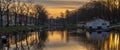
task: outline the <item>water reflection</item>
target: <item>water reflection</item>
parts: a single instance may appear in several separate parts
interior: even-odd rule
[[[15,34],[13,33],[9,35],[9,42],[10,46],[9,50],[120,50],[119,45],[120,47],[120,43],[118,42],[120,42],[119,38],[120,39],[119,35],[120,35],[119,33],[109,32],[87,32],[82,34],[76,33],[68,33],[71,31],[67,32],[69,31],[44,31],[40,32],[16,32],[19,34]]]
[[[100,32],[86,32],[87,39],[88,38],[91,40],[103,40],[108,39],[109,35],[110,32],[104,32],[98,31]]]
[[[48,36],[49,34],[48,38],[48,42],[55,42],[53,43],[63,41],[65,42],[66,40],[66,31],[53,31],[55,32],[51,31],[48,31]]]
[[[90,42],[93,43],[94,43],[96,41],[99,42],[93,45],[98,47],[94,47],[98,50],[98,49],[101,50],[120,50],[119,46],[120,48],[120,42],[119,44],[120,40],[120,34],[119,33],[111,32],[87,32],[86,35],[89,40],[94,41],[94,42]],[[98,44],[99,44],[99,45],[98,46]]]
[[[41,31],[43,32],[38,32],[38,37],[39,41],[36,47],[38,48],[36,49],[41,49],[42,50],[43,48],[44,45],[45,47],[44,43],[46,42],[48,35],[46,31]],[[36,36],[37,36],[37,35],[36,34]]]
[[[82,45],[79,44],[81,44],[78,40],[78,38],[75,38],[79,36],[75,36],[75,37],[71,35],[73,34],[70,34],[66,31],[48,31],[48,36],[49,34],[48,39],[45,45],[47,46],[43,49],[46,50],[86,50],[86,47]]]
[[[106,40],[104,44],[104,50],[120,50],[119,46],[120,47],[119,41],[120,42],[119,38],[120,40],[119,34],[120,36],[120,34],[116,33],[113,34],[112,32],[109,37],[109,40]]]
[[[82,43],[79,43],[78,38],[79,40],[78,36],[74,37],[73,38],[72,34],[67,33],[67,31],[43,31],[41,32],[19,32],[18,34],[14,34],[13,32],[13,34],[9,36],[9,40],[10,46],[9,50],[62,50],[60,49],[65,50],[77,50],[75,49],[80,50],[83,49],[81,50],[86,50],[86,47],[82,45],[79,45]]]

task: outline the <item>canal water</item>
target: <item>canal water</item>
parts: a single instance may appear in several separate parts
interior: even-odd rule
[[[9,42],[10,46],[9,49],[6,48],[9,48],[5,45],[0,49],[3,50],[120,50],[120,42],[119,44],[120,40],[120,36],[119,36],[120,34],[115,32],[86,32],[82,34],[80,33],[70,33],[70,31],[66,31],[67,30],[63,31],[50,31],[34,32],[28,32],[24,33],[22,32],[18,34],[9,35]]]

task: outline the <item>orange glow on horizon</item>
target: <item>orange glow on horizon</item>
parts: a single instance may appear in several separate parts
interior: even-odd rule
[[[53,17],[54,18],[60,17],[61,12],[63,13],[67,12],[65,11],[67,10],[71,11],[75,9],[65,9],[53,8],[46,8],[46,10],[47,10],[49,14],[49,18]]]

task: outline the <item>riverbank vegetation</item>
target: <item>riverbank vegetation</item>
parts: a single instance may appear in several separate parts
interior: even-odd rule
[[[119,21],[120,17],[119,18],[120,14],[120,1],[119,0],[113,1],[115,0],[100,0],[94,1],[95,0],[89,2],[77,9],[72,11],[66,10],[66,13],[61,13],[60,17],[62,18],[57,17],[59,18],[54,19],[50,19],[51,23],[55,23],[51,25],[54,26],[55,25],[60,26],[58,25],[63,26],[67,29],[74,28],[76,28],[77,24],[81,23],[85,23],[91,21],[91,20],[100,18],[105,20],[109,21],[111,25],[115,25],[120,23],[120,19]]]
[[[35,29],[40,27],[37,26],[45,26],[43,25],[47,22],[48,14],[45,8],[41,5],[38,5],[31,2],[33,1],[28,1],[24,2],[20,1],[16,1],[10,0],[11,1],[4,0],[6,1],[0,1],[0,32],[7,32],[19,30],[29,30],[29,28]]]
[[[19,31],[30,31],[31,30],[36,31],[41,27],[39,26],[17,26],[13,27],[0,27],[0,33],[6,33]]]
[[[61,13],[61,18],[53,19],[48,19],[48,14],[46,10],[43,6],[34,4],[34,3],[27,1],[29,2],[19,2],[17,1],[15,2],[11,0],[12,1],[1,1],[0,4],[1,8],[0,6],[0,30],[4,32],[5,31],[7,31],[7,29],[11,31],[15,30],[19,30],[19,29],[21,30],[26,29],[24,30],[28,29],[29,26],[43,26],[47,27],[48,25],[53,26],[65,26],[63,27],[67,29],[71,28],[75,28],[77,23],[81,22],[85,22],[96,18],[100,18],[110,21],[111,24],[119,24],[120,22],[119,18],[120,19],[119,15],[120,17],[120,2],[119,0],[113,1],[115,0],[110,0],[102,1],[104,0],[100,1],[102,0],[96,1],[92,1],[73,11],[66,10],[66,11],[65,15],[64,13]],[[51,22],[50,23],[50,24],[47,23]],[[47,25],[47,26],[45,25],[46,23]]]
[[[78,22],[83,22],[91,20],[96,18],[100,18],[110,21],[111,24],[116,24],[120,23],[120,19],[119,21],[120,17],[120,1],[119,0],[113,1],[115,0],[109,0],[103,1],[105,0],[101,0],[97,1],[92,1],[84,5],[78,9],[74,11],[71,11],[67,10],[66,13],[66,20],[70,22],[67,23],[73,23],[74,24]]]

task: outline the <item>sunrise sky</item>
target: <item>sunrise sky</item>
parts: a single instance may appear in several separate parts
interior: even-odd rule
[[[78,8],[84,4],[90,1],[88,0],[34,0],[33,2],[37,4],[43,5],[45,7],[49,14],[49,16],[53,16],[55,18],[58,16],[60,16],[60,13],[63,12],[64,14],[65,10],[74,10]]]

